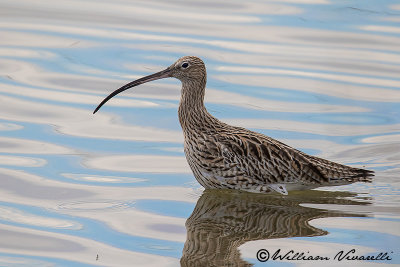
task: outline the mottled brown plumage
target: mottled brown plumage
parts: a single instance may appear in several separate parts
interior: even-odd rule
[[[287,190],[318,187],[318,186],[346,184],[357,181],[369,181],[373,175],[372,171],[346,166],[306,154],[265,135],[242,128],[229,125],[218,120],[207,111],[204,105],[204,99],[206,83],[206,66],[200,58],[191,56],[185,56],[163,71],[141,78],[126,85],[115,91],[102,101],[94,113],[111,98],[117,94],[130,88],[149,81],[170,77],[175,77],[182,82],[181,98],[178,113],[184,136],[184,149],[187,160],[198,182],[205,188],[221,188],[236,189],[251,192],[267,192],[276,191],[283,194],[287,194]]]

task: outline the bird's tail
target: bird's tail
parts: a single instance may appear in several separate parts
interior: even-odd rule
[[[374,171],[358,168],[356,168],[340,164],[327,160],[312,156],[308,156],[310,161],[323,175],[329,179],[329,181],[333,183],[338,182],[347,182],[351,183],[360,181],[361,182],[371,182],[374,175]]]

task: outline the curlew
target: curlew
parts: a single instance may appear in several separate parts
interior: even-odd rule
[[[186,158],[198,182],[205,188],[233,189],[259,193],[276,192],[286,195],[288,190],[295,190],[313,188],[322,186],[347,184],[358,181],[370,181],[373,175],[373,171],[351,167],[306,154],[268,136],[239,127],[229,125],[212,116],[205,107],[204,100],[206,81],[206,66],[200,58],[192,56],[186,56],[179,59],[166,69],[131,82],[114,91],[99,104],[93,113],[97,112],[104,104],[114,96],[128,89],[150,81],[171,77],[177,78],[182,82],[181,97],[178,112],[179,119],[184,135],[184,150]]]

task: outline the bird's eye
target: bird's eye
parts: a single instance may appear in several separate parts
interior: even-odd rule
[[[180,66],[185,69],[189,66],[189,63],[185,62]]]

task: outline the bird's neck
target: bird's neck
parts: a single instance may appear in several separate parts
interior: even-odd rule
[[[183,81],[182,84],[181,98],[179,107],[178,111],[179,119],[181,126],[184,132],[188,130],[192,130],[195,128],[200,128],[206,126],[213,117],[209,114],[204,105],[204,96],[205,92],[206,80],[205,79],[197,81]]]

